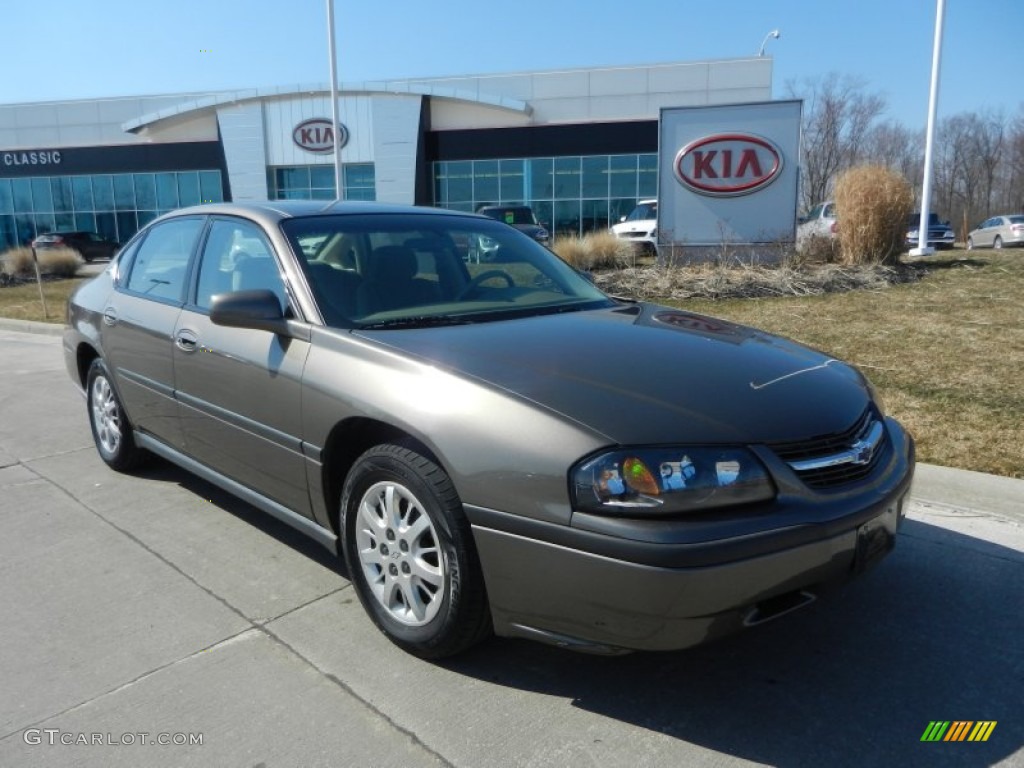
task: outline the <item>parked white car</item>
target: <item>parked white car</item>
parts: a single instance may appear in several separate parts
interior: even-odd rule
[[[620,223],[611,226],[611,231],[617,238],[630,241],[639,249],[645,252],[657,254],[657,200],[653,199],[641,200],[630,214],[622,218]]]
[[[1014,246],[1024,246],[1024,215],[1002,215],[992,217],[986,220],[968,234],[967,245],[968,249],[980,248],[984,247],[999,248]]]
[[[837,220],[835,202],[829,201],[814,206],[805,216],[801,217],[796,234],[796,245],[798,250],[806,247],[813,238],[821,238],[834,239],[837,234]]]

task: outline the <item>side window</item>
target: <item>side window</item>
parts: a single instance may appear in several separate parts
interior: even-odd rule
[[[260,228],[251,222],[232,219],[214,219],[201,258],[196,296],[196,306],[202,309],[209,309],[213,295],[227,291],[269,289],[277,295],[284,310],[288,305],[287,295],[278,265],[273,256],[270,244]]]
[[[157,225],[151,229],[135,255],[126,286],[127,290],[155,298],[174,301],[182,301],[189,259],[204,222],[200,217],[168,221]]]

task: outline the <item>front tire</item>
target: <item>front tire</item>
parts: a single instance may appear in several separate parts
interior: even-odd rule
[[[454,655],[479,642],[492,631],[482,573],[469,526],[451,479],[437,464],[408,447],[386,444],[369,449],[356,461],[345,482],[340,506],[344,553],[353,586],[363,606],[378,628],[396,645],[421,658],[436,659]]]
[[[974,246],[973,239],[969,237],[967,241],[967,250],[973,250]]]
[[[998,249],[1002,249],[1003,245],[1003,242],[1000,236],[996,236],[993,242],[993,248]]]
[[[97,450],[102,460],[114,470],[124,472],[134,469],[144,462],[149,455],[135,444],[132,428],[112,384],[109,372],[102,359],[96,358],[90,366],[87,378],[87,403],[91,429]]]

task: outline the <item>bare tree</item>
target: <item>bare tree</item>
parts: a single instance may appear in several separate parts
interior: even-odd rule
[[[808,80],[799,85],[788,83],[787,88],[791,97],[804,99],[802,154],[802,179],[801,198],[805,209],[828,198],[838,173],[858,163],[864,155],[868,136],[874,123],[885,108],[885,100],[881,96],[865,92],[865,84],[860,80],[832,73],[822,78]]]
[[[1005,175],[1000,193],[998,206],[1001,211],[1012,212],[1024,212],[1024,104],[1022,104],[1017,117],[1009,126],[1007,131],[1006,146]]]
[[[1005,145],[1006,121],[1005,115],[1001,111],[979,116],[976,121],[973,139],[973,148],[980,167],[984,189],[984,216],[992,215],[993,193],[1001,167]]]
[[[900,123],[892,120],[873,125],[866,138],[866,155],[876,163],[899,173],[916,189],[920,187],[923,179],[923,153],[924,139],[923,132],[914,132],[909,130]]]

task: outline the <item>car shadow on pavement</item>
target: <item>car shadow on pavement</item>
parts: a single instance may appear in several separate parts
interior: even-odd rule
[[[332,553],[312,539],[246,502],[189,472],[161,459],[155,458],[133,474],[139,477],[156,481],[173,483],[247,523],[326,568],[334,571],[344,578],[349,579],[343,562]]]
[[[577,707],[738,758],[776,766],[903,765],[990,765],[1015,754],[1024,744],[1024,624],[1020,610],[1024,584],[1024,557],[1018,552],[917,521],[906,521],[895,552],[868,575],[808,609],[743,634],[686,651],[605,658],[580,655],[523,641],[497,639],[445,665],[453,671],[492,683],[568,699]],[[921,743],[926,726],[933,720],[993,720],[999,722],[986,743]]]

